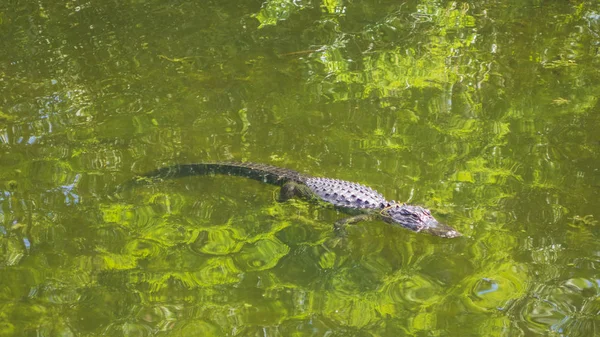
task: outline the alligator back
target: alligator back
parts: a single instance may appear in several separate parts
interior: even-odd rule
[[[337,206],[350,208],[369,209],[384,208],[388,203],[382,195],[376,191],[366,186],[357,183],[335,179],[312,177],[307,177],[304,183],[316,194],[322,199]]]
[[[177,165],[161,168],[143,175],[144,177],[165,179],[199,175],[213,175],[217,174],[239,176],[256,180],[266,183],[277,185],[282,185],[288,182],[304,183],[307,177],[293,170],[262,164],[252,163],[222,162],[224,163],[202,163]]]

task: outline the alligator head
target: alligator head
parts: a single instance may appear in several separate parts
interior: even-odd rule
[[[453,228],[444,224],[438,222],[431,214],[429,210],[419,206],[415,206],[404,204],[400,204],[393,202],[382,209],[381,212],[384,220],[390,223],[395,224],[416,232],[424,232],[436,236],[447,238],[452,238],[461,236],[461,234]]]

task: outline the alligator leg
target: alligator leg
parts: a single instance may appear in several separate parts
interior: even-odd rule
[[[334,228],[337,230],[342,230],[346,227],[345,226],[357,223],[361,221],[372,220],[373,218],[373,214],[362,214],[351,217],[340,219],[334,223]]]
[[[311,191],[309,187],[305,185],[292,182],[288,182],[281,187],[279,198],[279,201],[282,202],[289,200],[289,199],[297,197],[305,199],[310,199],[315,197],[315,194]]]

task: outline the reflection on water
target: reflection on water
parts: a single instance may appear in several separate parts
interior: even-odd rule
[[[88,2],[84,4],[16,1],[0,8],[1,53],[0,62],[0,336],[155,336],[267,336],[540,335],[591,336],[599,329],[598,228],[598,118],[598,4],[592,1],[544,3],[544,8],[519,1],[446,3],[424,1],[362,3],[338,1],[316,2],[269,0],[261,2]],[[427,206],[437,218],[466,234],[457,241],[416,234],[375,220],[349,227],[345,236],[338,235],[331,225],[346,214],[299,200],[278,203],[277,188],[239,177],[197,177],[126,185],[137,175],[169,164],[227,160],[263,162],[306,173],[359,182],[375,188],[390,199]]]

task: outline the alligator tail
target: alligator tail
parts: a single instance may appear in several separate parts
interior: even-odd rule
[[[205,175],[228,175],[244,177],[275,185],[282,185],[287,182],[292,181],[301,183],[305,181],[306,177],[298,172],[291,170],[263,164],[227,162],[228,163],[206,163],[184,164],[160,168],[156,170],[142,175],[143,178],[158,179],[164,179],[179,178],[188,176]]]

